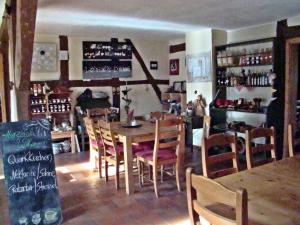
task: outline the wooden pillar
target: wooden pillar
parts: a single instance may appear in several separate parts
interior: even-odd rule
[[[17,95],[18,111],[19,119],[21,120],[30,118],[29,105],[30,83],[31,68],[33,49],[34,38],[36,18],[37,6],[38,0],[17,0],[16,9],[16,30],[15,53],[15,63],[14,61],[15,69],[15,84],[19,86]]]
[[[300,44],[300,37],[298,38],[294,38],[286,40],[286,73],[285,71],[286,76],[285,89],[286,90],[285,97],[285,105],[284,128],[284,134],[286,134],[284,137],[284,151],[283,156],[288,158],[288,142],[287,137],[288,129],[288,125],[292,123],[293,127],[296,123],[297,102],[298,82],[298,56],[299,58],[298,51],[298,47]]]
[[[60,70],[61,74],[60,79],[61,84],[65,86],[69,86],[69,58],[66,60],[60,60]],[[60,50],[61,51],[68,51],[68,37],[66,36],[59,36]]]

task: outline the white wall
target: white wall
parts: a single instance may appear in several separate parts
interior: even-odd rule
[[[212,29],[204,29],[196,32],[186,33],[186,55],[192,55],[209,52],[212,53]],[[188,82],[187,85],[187,101],[195,100],[199,94],[202,94],[208,104],[211,102],[213,95],[213,87],[212,89],[213,83],[211,82]],[[193,132],[193,144],[200,146],[202,137],[202,129],[194,129]],[[213,70],[211,67],[211,77],[213,72]],[[206,110],[208,113],[208,106]],[[197,94],[194,92],[197,91]]]
[[[300,13],[299,15],[289,18],[288,19],[288,26],[299,26],[300,24]]]
[[[132,38],[131,39],[133,43],[141,55],[147,67],[154,78],[161,79],[169,79],[169,43],[166,41],[143,40]],[[151,85],[130,85],[129,87],[134,89],[129,94],[133,101],[131,106],[135,108],[135,115],[144,115],[152,111],[159,111],[163,109]],[[109,41],[112,37],[106,37],[68,37],[69,45],[69,74],[70,80],[82,80],[82,41]],[[132,78],[121,78],[121,80],[146,80],[146,77],[140,65],[133,54],[132,65]],[[60,67],[58,61],[57,71],[52,73],[31,73],[31,81],[46,80],[58,80],[60,75]],[[35,42],[49,42],[57,44],[57,49],[59,49],[59,40],[58,36],[36,34],[35,38]],[[97,91],[105,91],[110,97],[110,101],[112,101],[112,91],[111,87],[94,87],[90,90]],[[72,88],[73,92],[72,97],[74,101],[87,87],[82,88]],[[158,70],[150,70],[150,61],[158,61]],[[121,99],[121,114],[124,119],[124,103]],[[160,85],[161,91],[165,91],[168,87],[165,85]],[[123,41],[123,39],[119,37],[119,41]]]
[[[232,43],[244,41],[260,39],[264,38],[275,37],[276,35],[276,31],[277,23],[275,22],[271,23],[262,25],[245,28],[228,31],[227,40],[228,43]]]
[[[172,59],[179,59],[179,75],[171,76],[169,76],[170,84],[171,85],[172,85],[174,81],[186,81],[186,76],[187,78],[186,71],[186,65],[185,61],[186,57],[186,51],[180,51],[182,52],[170,53],[169,56],[169,60]],[[185,43],[185,38],[180,38],[182,39],[177,39],[169,41],[169,45],[176,45],[180,44]]]

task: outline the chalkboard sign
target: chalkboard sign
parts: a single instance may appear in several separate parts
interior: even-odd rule
[[[48,120],[42,119],[43,120],[24,121],[7,123],[0,125],[0,132],[1,150],[3,154],[4,173],[9,206],[10,219],[12,225],[56,225],[61,223],[62,219],[59,195],[55,169],[54,156],[52,150],[50,128],[50,124]]]

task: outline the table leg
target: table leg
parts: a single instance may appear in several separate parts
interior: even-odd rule
[[[72,153],[75,153],[76,148],[75,137],[75,133],[72,133],[71,136],[71,149]]]
[[[130,137],[125,137],[124,144],[123,143],[124,149],[124,155],[125,173],[125,177],[126,193],[129,195],[134,193],[134,188],[133,171],[133,167],[132,148],[132,141]]]
[[[182,137],[183,137],[180,145],[180,149],[178,158],[179,168],[180,171],[179,172],[181,180],[183,180],[182,177],[185,177],[184,165],[185,163],[184,164],[185,154],[185,129],[183,129],[182,132]]]

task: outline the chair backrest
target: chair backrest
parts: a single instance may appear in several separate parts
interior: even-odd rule
[[[99,150],[100,148],[99,141],[100,135],[97,133],[95,124],[92,118],[84,117],[84,121],[86,129],[86,131],[88,135],[90,142],[90,144],[93,143],[93,148],[98,148],[95,150]]]
[[[188,168],[186,172],[186,181],[189,216],[193,225],[199,224],[201,216],[203,218],[211,224],[218,225],[220,224],[225,225],[248,225],[248,207],[247,200],[248,202],[247,191],[244,189],[239,189],[235,191],[230,190],[215,181],[205,177],[193,174],[191,168]],[[232,213],[232,208],[235,208],[235,215],[228,215],[228,211]]]
[[[162,120],[156,120],[155,138],[154,149],[153,157],[153,161],[157,161],[157,155],[159,150],[168,149],[172,149],[177,152],[176,153],[177,157],[181,151],[185,150],[184,149],[180,149],[183,139],[184,130],[183,121],[181,118],[174,118],[176,119]]]
[[[295,156],[295,146],[300,146],[300,124],[298,123],[293,126],[290,123],[288,126],[288,142],[289,156],[291,157]]]
[[[247,168],[250,169],[254,167],[268,163],[276,160],[276,136],[274,127],[269,128],[265,128],[259,127],[260,128],[255,128],[251,130],[246,130],[246,152]],[[264,139],[270,138],[270,144],[264,143],[266,144],[258,144],[252,147],[253,141],[255,138],[266,138]],[[258,153],[263,153],[267,154],[267,152],[271,152],[271,158],[265,158],[261,160],[256,160],[254,159],[254,155]]]
[[[206,116],[206,114],[203,118],[203,135],[204,137],[208,137],[210,134],[210,130],[211,118],[210,116]]]
[[[159,120],[163,118],[163,113],[162,113],[158,111],[154,112],[150,112],[150,119],[155,119]]]
[[[108,148],[113,148],[114,152],[116,152],[116,139],[111,128],[111,123],[107,122],[103,120],[99,120],[98,123],[98,125],[102,142],[103,142],[105,152],[106,152]]]
[[[175,119],[177,118],[177,115],[172,113],[164,113],[166,114],[162,114],[164,115],[162,116],[164,120]]]
[[[91,118],[93,117],[100,118],[106,121],[108,121],[108,112],[109,112],[107,108],[91,108],[93,109],[89,109],[85,110],[87,111],[87,117]]]
[[[215,134],[208,137],[203,137],[202,150],[202,158],[203,176],[214,179],[215,178],[227,175],[238,172],[239,168],[238,157],[236,147],[236,135],[222,134]],[[210,153],[214,148],[226,147],[230,147],[232,151],[223,153],[212,155]],[[225,164],[223,163],[231,160],[233,165],[226,168],[219,168]]]

